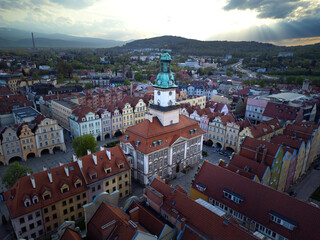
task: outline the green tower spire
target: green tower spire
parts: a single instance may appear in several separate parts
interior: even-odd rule
[[[160,71],[157,76],[155,83],[153,86],[159,88],[165,88],[163,89],[170,88],[176,88],[177,86],[175,83],[173,75],[171,71],[171,66],[170,64],[172,59],[169,53],[167,52],[166,52],[162,54],[160,60]]]

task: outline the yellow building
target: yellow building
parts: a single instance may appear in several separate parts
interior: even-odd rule
[[[180,104],[190,104],[192,106],[198,106],[202,109],[204,109],[206,104],[206,96],[200,96],[198,97],[190,98],[183,100],[182,100],[175,102],[179,105]]]
[[[34,134],[30,128],[29,128],[28,124],[25,123],[20,125],[18,130],[17,133],[18,136],[20,140],[21,148],[23,156],[24,161],[26,161],[29,155],[29,157],[31,156],[38,157],[37,147],[35,138]]]
[[[19,90],[20,87],[33,86],[31,85],[41,82],[37,79],[21,79],[21,80],[17,82],[17,86]]]
[[[125,103],[122,109],[122,119],[123,127],[122,129],[123,133],[125,132],[127,128],[134,125],[135,123],[135,121],[133,109],[130,103]]]
[[[21,80],[18,78],[15,78],[7,80],[7,84],[11,91],[15,93],[18,93],[19,91],[18,82]]]
[[[137,124],[143,121],[144,119],[145,121],[145,115],[147,112],[147,107],[144,101],[142,100],[144,99],[139,99],[137,103],[134,106],[133,104],[134,110],[135,120],[135,124]]]

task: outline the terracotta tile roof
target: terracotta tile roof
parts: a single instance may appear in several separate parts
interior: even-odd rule
[[[245,96],[249,95],[250,91],[250,88],[244,88],[232,94],[234,95]]]
[[[250,126],[249,128],[254,138],[258,138],[273,132],[277,130],[282,128],[282,126],[279,121],[279,120],[275,118],[276,119],[271,119],[271,120],[259,123],[260,124]]]
[[[94,153],[97,158],[97,165],[95,165],[93,158],[93,154],[87,155],[80,157],[82,161],[82,168],[81,170],[87,184],[90,184],[106,178],[118,173],[127,171],[131,168],[128,161],[120,146],[119,145],[114,147]],[[97,178],[93,179],[90,178],[90,175],[97,173]],[[111,168],[111,173],[107,174],[104,170],[110,168]],[[123,167],[124,168],[120,169],[117,163],[123,163]],[[107,151],[110,151],[111,159],[109,159],[107,155]]]
[[[250,173],[241,168],[234,165],[232,165],[228,164],[223,161],[220,161],[218,165],[221,167],[225,168],[231,171],[248,178],[254,180],[256,176],[254,173]],[[252,161],[251,159],[250,161]]]
[[[146,154],[169,146],[176,140],[180,137],[188,139],[193,138],[197,136],[201,136],[204,132],[199,126],[198,122],[183,115],[180,115],[179,119],[179,123],[167,126],[163,126],[157,117],[153,117],[152,122],[146,120],[131,127],[127,128],[125,135],[120,137],[120,141],[131,144],[135,149]],[[159,145],[159,139],[162,142]],[[137,141],[140,141],[138,145],[137,147]],[[154,142],[157,142],[155,147]],[[197,130],[195,133],[195,128]],[[127,141],[126,136],[128,136]]]
[[[13,93],[9,88],[4,86],[0,86],[0,96],[3,96],[12,95]]]
[[[84,116],[90,112],[96,113],[95,112],[92,108],[91,108],[87,106],[82,106],[78,107],[72,111],[72,115],[70,116],[74,115],[75,117],[72,119],[78,122],[82,122],[82,119],[86,117]]]
[[[184,194],[169,186],[158,178],[154,178],[150,185],[151,189],[146,188],[146,193],[151,192],[153,188],[163,196],[163,202],[159,207],[169,215],[176,218],[176,220],[182,223],[182,229],[185,225],[189,227],[191,231],[196,232],[207,239],[219,239],[223,240],[246,239],[257,239],[250,234],[250,233],[239,227],[230,220],[227,225],[223,222],[226,220],[194,201]],[[187,232],[184,238],[195,235],[193,233]]]
[[[240,126],[240,131],[247,127],[250,127],[251,125],[250,121],[246,118],[247,119],[245,119],[241,121],[237,121],[236,124]]]
[[[247,158],[240,155],[234,155],[229,164],[229,165],[234,166],[235,166],[248,172],[257,175],[260,181],[263,177],[268,167],[266,165],[253,161],[252,160]]]
[[[263,152],[264,149],[267,149],[267,152],[264,161],[269,167],[272,167],[273,162],[275,158],[280,147],[279,145],[267,142],[253,138],[249,137],[246,137],[243,142],[241,146],[240,155],[258,162],[262,162]],[[255,156],[258,148],[257,160],[255,160]]]
[[[293,148],[299,150],[303,142],[303,141],[288,135],[276,135],[272,137],[271,142],[272,143],[282,145],[288,146]]]
[[[236,211],[242,214],[289,239],[295,240],[308,239],[319,239],[320,231],[319,223],[314,219],[320,219],[320,209],[309,204],[296,199],[262,184],[257,183],[235,173],[205,161],[199,171],[191,188],[197,189],[196,185],[199,183],[204,184],[206,188],[204,194],[232,208]],[[296,222],[298,226],[293,229],[292,231],[270,220],[270,212],[275,212],[294,222]],[[227,189],[240,195],[244,198],[244,201],[238,204],[229,199],[225,198],[223,192],[226,188]]]
[[[296,119],[298,115],[299,108],[294,107],[283,104],[271,102],[268,102],[263,113],[263,116],[274,118],[277,118],[283,120],[290,120],[292,121]]]
[[[298,138],[301,138],[305,140],[306,142],[312,138],[312,133],[313,135],[314,129],[318,126],[316,125],[306,125],[298,123],[294,124],[288,124],[285,130],[284,129],[284,134]]]
[[[81,236],[75,231],[69,228],[67,228],[64,232],[60,240],[82,240]]]
[[[234,122],[236,121],[233,115],[231,114],[226,114],[228,115],[221,116],[221,120],[224,126],[226,126],[227,122],[231,122],[229,123]]]
[[[20,178],[5,194],[6,204],[8,208],[11,218],[13,219],[56,202],[69,197],[86,190],[86,186],[80,170],[77,163],[73,161],[73,163],[66,164],[49,170],[36,173],[32,175],[35,181],[35,188],[33,188],[31,181],[31,177],[27,176]],[[39,204],[33,204],[29,207],[25,207],[23,199],[26,195],[30,197],[30,201],[35,194],[39,197]],[[69,187],[69,191],[63,194],[60,189],[61,185],[61,180],[67,183]],[[76,189],[73,181],[75,175],[82,180],[82,186]],[[51,193],[51,199],[47,200],[43,200],[42,194],[48,189]],[[48,175],[48,171],[50,171],[52,175],[52,183],[50,183]],[[69,176],[66,175],[65,171],[64,166],[67,166],[69,171]]]
[[[119,239],[132,239],[136,232],[136,230],[145,231],[141,226],[137,225],[137,228],[135,229],[132,228],[129,223],[130,217],[121,210],[120,208],[112,206],[104,202],[103,202],[97,210],[87,225],[87,236],[91,239],[114,239],[117,235]]]

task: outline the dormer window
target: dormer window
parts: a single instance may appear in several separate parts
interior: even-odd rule
[[[296,226],[297,228],[297,223],[294,221],[280,214],[276,213],[276,212],[271,210],[269,214],[270,214],[270,220],[290,230],[293,230]]]
[[[42,196],[44,200],[48,200],[51,199],[51,192],[47,190],[43,193],[43,195]]]
[[[119,169],[123,169],[124,168],[124,164],[122,163],[123,164],[119,164]]]
[[[38,204],[39,203],[39,199],[37,195],[34,195],[32,199],[33,203],[34,204]]]
[[[97,174],[95,173],[90,175],[91,180],[97,179]]]
[[[193,134],[193,130],[189,130],[191,135]]]
[[[139,139],[138,141],[137,139],[136,146],[137,147],[138,147],[140,143]]]
[[[155,140],[153,143],[154,148],[155,147],[157,146],[157,142]]]
[[[82,118],[82,121],[86,121],[86,119],[84,118]]]
[[[203,184],[199,182],[196,184],[197,189],[201,192],[204,192],[206,190],[206,186]]]
[[[159,145],[162,145],[162,140],[158,140]]]
[[[125,138],[126,142],[128,140],[129,136],[130,135],[126,135]]]
[[[80,188],[82,185],[82,181],[79,179],[77,179],[77,180],[74,185],[75,185],[75,188]]]
[[[26,207],[30,207],[31,206],[31,202],[29,198],[26,198],[24,201],[25,208]]]
[[[197,133],[197,128],[195,128],[194,131],[194,133]]]
[[[244,197],[243,197],[240,195],[227,189],[225,189],[223,190],[224,196],[225,197],[239,204],[240,203],[244,201]]]
[[[105,170],[106,174],[110,174],[112,171],[112,169],[110,168],[106,169]]]
[[[63,184],[63,186],[61,188],[61,192],[63,193],[67,193],[69,190],[69,186],[67,184]]]

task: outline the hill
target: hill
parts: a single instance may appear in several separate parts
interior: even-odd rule
[[[314,48],[317,48],[317,53],[320,48],[320,44],[304,46],[289,47],[272,45],[274,44],[256,42],[252,41],[240,41],[236,42],[228,41],[202,41],[173,36],[164,36],[147,39],[138,40],[128,43],[121,47],[112,48],[117,51],[132,49],[153,48],[163,48],[166,44],[175,53],[181,54],[183,55],[224,56],[227,54],[231,54],[236,57],[252,56],[265,53],[272,53],[276,55],[279,52],[290,51],[294,52],[299,51],[308,51],[312,52]]]
[[[40,33],[34,32],[35,42],[36,48],[107,48],[124,45],[122,44],[126,43],[121,41],[108,40],[96,38],[82,37],[78,37],[62,34],[50,34]],[[31,32],[10,28],[0,28],[0,47],[3,48],[28,47],[32,47],[32,43]]]

